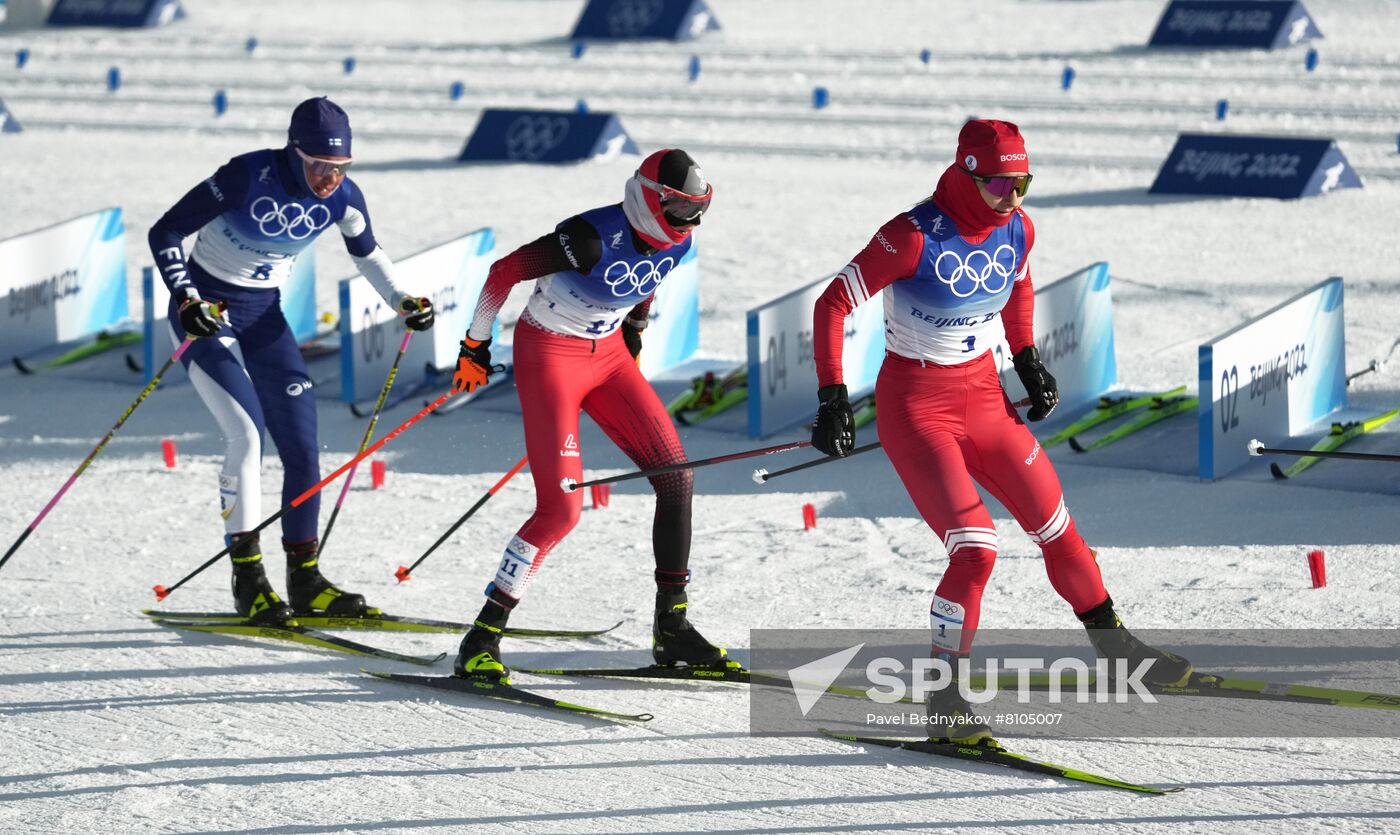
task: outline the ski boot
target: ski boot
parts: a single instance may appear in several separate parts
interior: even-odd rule
[[[287,584],[291,607],[296,613],[351,617],[362,617],[382,614],[380,610],[367,606],[363,595],[345,592],[337,587],[319,572],[317,552],[318,540],[314,539],[303,543],[283,543],[287,556]]]
[[[1167,687],[1184,687],[1190,682],[1193,672],[1193,665],[1186,658],[1144,644],[1125,628],[1114,610],[1111,598],[1107,598],[1103,603],[1091,610],[1077,615],[1084,624],[1098,656],[1109,661],[1111,671],[1117,659],[1125,659],[1130,671],[1145,661],[1152,660],[1152,665],[1142,679],[1145,684]]]
[[[273,590],[265,574],[260,547],[258,533],[230,535],[230,557],[233,563],[232,588],[237,613],[253,624],[266,625],[280,625],[289,623],[293,615],[292,609]]]
[[[500,639],[511,609],[490,598],[485,605],[460,645],[458,656],[453,667],[453,675],[462,678],[478,679],[503,684],[510,684],[509,670],[501,661]]]
[[[928,734],[930,742],[993,748],[1000,748],[991,729],[970,705],[959,690],[957,679],[953,679],[945,688],[930,693],[927,700]],[[950,664],[956,664],[956,659],[949,659]]]
[[[727,650],[709,643],[687,619],[688,598],[685,591],[671,592],[657,590],[653,633],[653,656],[657,666],[672,667],[679,663],[695,667],[738,668],[742,666],[735,662],[726,660]]]

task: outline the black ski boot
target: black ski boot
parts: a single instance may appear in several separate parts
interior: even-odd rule
[[[318,571],[318,540],[314,539],[303,543],[284,543],[287,557],[287,586],[292,609],[295,613],[352,617],[361,617],[381,614],[380,610],[367,606],[363,595],[345,592],[337,587]]]
[[[991,729],[959,691],[957,679],[955,677],[948,685],[929,694],[927,702],[928,735],[930,742],[1000,748]],[[956,659],[946,659],[953,665],[956,671]]]
[[[258,533],[230,535],[230,557],[233,563],[232,588],[236,611],[252,623],[263,625],[276,625],[288,623],[293,615],[292,609],[273,590],[265,574]]]
[[[1117,659],[1125,659],[1130,672],[1144,661],[1153,661],[1152,665],[1142,677],[1145,684],[1169,687],[1183,687],[1189,683],[1194,669],[1190,661],[1183,657],[1145,645],[1125,628],[1114,610],[1111,598],[1107,598],[1102,604],[1087,612],[1077,615],[1084,624],[1098,656],[1109,660],[1111,672]]]
[[[509,670],[501,660],[500,640],[510,612],[511,607],[499,603],[494,597],[487,602],[460,645],[459,652],[453,667],[453,675],[462,678],[480,679],[509,685]]]
[[[670,667],[679,663],[697,667],[738,667],[737,662],[726,661],[727,650],[709,643],[687,619],[688,598],[685,591],[669,592],[657,590],[653,632],[653,656],[657,665]]]

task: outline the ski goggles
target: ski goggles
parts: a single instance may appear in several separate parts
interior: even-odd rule
[[[962,169],[975,181],[983,185],[989,193],[998,198],[1004,198],[1014,191],[1020,197],[1025,195],[1033,178],[1031,174],[1011,176],[983,176]]]
[[[684,224],[697,224],[710,204],[713,193],[713,186],[708,183],[706,193],[698,196],[689,194],[656,182],[638,173],[637,178],[642,185],[658,193],[660,206],[669,220]]]
[[[322,159],[308,155],[299,148],[294,148],[299,157],[303,160],[309,173],[317,177],[337,176],[344,177],[346,171],[352,164],[352,160],[334,161]]]

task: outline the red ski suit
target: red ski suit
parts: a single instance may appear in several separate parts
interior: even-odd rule
[[[930,606],[935,650],[964,655],[969,649],[980,617],[980,600],[995,561],[998,534],[973,480],[998,499],[1041,548],[1052,587],[1079,613],[1092,609],[1107,599],[1097,564],[1066,509],[1056,471],[1006,397],[1001,386],[987,331],[999,318],[1013,354],[1032,343],[1033,290],[1027,263],[1035,232],[1021,210],[1004,231],[984,230],[970,237],[962,234],[955,216],[932,199],[889,221],[827,288],[816,304],[814,330],[816,361],[820,386],[841,383],[843,319],[855,306],[883,291],[886,312],[887,354],[876,385],[877,427],[882,446],[923,518],[942,541],[950,561]],[[957,311],[939,309],[938,294]]]

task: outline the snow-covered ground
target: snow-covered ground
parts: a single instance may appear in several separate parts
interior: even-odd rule
[[[717,368],[742,359],[746,309],[840,267],[882,221],[930,191],[968,114],[1020,122],[1037,166],[1028,206],[1038,230],[1033,270],[1042,282],[1103,259],[1113,272],[1120,379],[1137,388],[1194,384],[1196,345],[1331,274],[1346,277],[1348,366],[1355,371],[1395,347],[1400,309],[1391,242],[1399,210],[1400,14],[1386,3],[1311,0],[1323,39],[1317,72],[1305,73],[1301,52],[1148,54],[1142,47],[1164,4],[1131,0],[866,3],[712,0],[724,31],[696,45],[593,46],[575,62],[565,40],[581,0],[415,0],[414,4],[187,0],[190,19],[160,32],[0,33],[0,54],[30,48],[28,67],[0,66],[0,96],[27,130],[0,138],[0,239],[113,203],[125,208],[133,292],[149,223],[230,155],[279,142],[291,105],[325,91],[347,106],[357,129],[355,178],[368,193],[378,238],[402,255],[486,224],[509,250],[573,212],[617,199],[636,159],[566,167],[452,165],[482,106],[504,103],[615,108],[642,146],[690,148],[717,186],[704,226],[702,353]],[[362,677],[352,657],[164,631],[141,618],[155,583],[170,584],[219,549],[217,429],[186,383],[177,380],[151,397],[1,574],[0,829],[19,832],[846,832],[970,830],[994,832],[1395,831],[1400,813],[1400,746],[1393,740],[1023,740],[1023,752],[1148,783],[1187,785],[1185,794],[1152,799],[817,739],[748,737],[747,695],[739,687],[517,679],[559,697],[658,716],[645,726],[621,726],[417,691]],[[1053,449],[1073,511],[1129,624],[1147,627],[1399,627],[1400,472],[1372,465],[1328,461],[1295,482],[1276,484],[1260,469],[1211,485],[1194,479],[1195,428],[1184,418],[1089,457]],[[701,471],[696,481],[694,619],[743,659],[751,627],[921,627],[945,557],[878,453],[757,488],[745,463]],[[472,617],[504,543],[533,507],[528,479],[516,479],[404,585],[391,572],[423,552],[521,453],[518,403],[504,391],[441,419],[427,419],[389,446],[386,489],[354,488],[324,558],[328,574],[392,612],[459,620]],[[578,628],[627,622],[600,641],[509,643],[516,665],[619,665],[645,662],[651,608],[650,497],[627,486],[551,555],[515,619],[518,624]],[[0,545],[9,546],[140,388],[117,355],[29,378],[0,370]],[[1304,201],[1155,199],[1144,193],[1178,131],[1197,129],[1336,136],[1367,187]],[[1035,546],[997,509],[1003,551],[984,602],[984,626],[1072,628],[1073,616],[1050,590]],[[327,469],[353,454],[364,424],[327,396],[319,416]],[[682,431],[694,457],[746,447],[741,414]],[[221,564],[169,598],[177,609],[226,609],[227,573]],[[1398,405],[1400,362],[1355,383],[1351,402],[1373,411]],[[318,252],[324,310],[351,261],[329,236]],[[582,441],[589,472],[623,469],[625,461],[589,422]],[[455,652],[455,636],[353,636],[415,653]],[[1305,553],[1327,550],[1329,587],[1309,590]],[[276,507],[280,468],[268,457],[265,507]],[[1354,448],[1394,452],[1398,434],[1388,430]],[[126,84],[113,96],[102,87],[108,66],[121,65]],[[208,103],[215,89],[228,90],[231,112],[216,120]],[[831,89],[832,105],[819,113],[808,106],[814,84]],[[162,466],[160,438],[178,442],[179,467]],[[819,529],[801,531],[801,503],[818,505]],[[685,80],[691,53],[703,57],[700,81]],[[1213,121],[1218,98],[1231,99],[1230,121]],[[1071,93],[1058,87],[1064,65],[1078,71]],[[461,102],[445,93],[454,79],[468,85]],[[413,413],[404,405],[380,423],[391,426]]]

